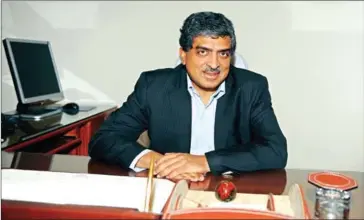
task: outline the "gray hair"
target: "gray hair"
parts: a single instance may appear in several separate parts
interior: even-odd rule
[[[181,47],[185,52],[189,51],[192,47],[193,39],[198,36],[207,36],[215,38],[220,37],[225,37],[227,36],[231,38],[231,53],[234,54],[236,47],[236,38],[234,28],[232,22],[222,14],[213,12],[197,12],[199,13],[194,13],[187,17],[180,31],[181,34],[179,39],[179,43]]]

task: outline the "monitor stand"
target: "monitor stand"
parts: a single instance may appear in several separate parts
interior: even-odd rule
[[[18,103],[17,106],[16,111],[18,116],[20,120],[35,121],[39,121],[48,118],[57,116],[62,115],[62,107],[56,108],[53,106],[52,108],[48,108],[46,107],[48,106],[37,103],[39,104],[24,104]]]

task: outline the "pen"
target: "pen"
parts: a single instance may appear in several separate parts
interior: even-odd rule
[[[154,180],[153,182],[154,164],[154,157],[152,156],[150,163],[148,175],[147,181],[146,194],[144,207],[144,211],[147,212],[151,212],[152,210],[153,201],[152,197],[153,193],[153,188]]]

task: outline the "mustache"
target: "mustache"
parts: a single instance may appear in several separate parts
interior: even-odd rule
[[[221,71],[220,67],[213,68],[209,66],[206,66],[203,71],[206,72],[220,72]]]

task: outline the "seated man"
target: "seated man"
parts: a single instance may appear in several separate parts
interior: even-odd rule
[[[262,75],[246,70],[237,68],[231,65],[231,58],[236,48],[236,37],[232,23],[222,14],[210,12],[193,13],[185,20],[180,32],[180,55],[182,63],[175,68],[167,68],[144,72],[140,76],[132,93],[119,109],[111,114],[91,140],[89,147],[89,155],[93,158],[106,161],[138,171],[148,168],[152,156],[156,159],[155,174],[161,178],[202,180],[205,173],[210,172],[216,175],[229,171],[237,173],[256,170],[285,168],[287,161],[287,151],[286,140],[279,126],[272,107],[271,100],[267,79]],[[147,129],[150,139],[150,147],[147,149],[136,142],[140,134]]]

